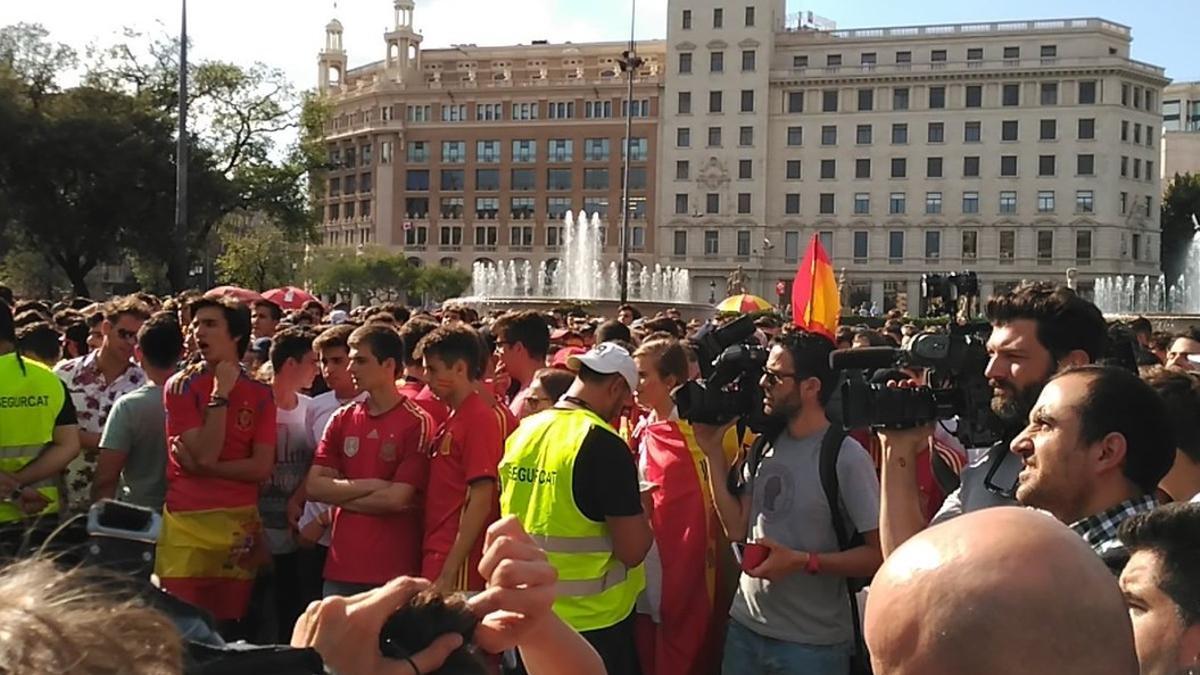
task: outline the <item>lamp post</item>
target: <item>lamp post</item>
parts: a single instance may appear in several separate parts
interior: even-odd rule
[[[716,302],[715,291],[716,286],[715,281],[710,280],[709,285],[710,292],[709,303],[715,306]]]
[[[625,304],[628,300],[629,209],[628,187],[629,183],[629,171],[632,143],[633,85],[635,72],[645,61],[636,55],[635,48],[634,32],[636,8],[636,0],[631,0],[631,25],[628,49],[623,52],[618,62],[621,70],[627,75],[627,94],[625,108],[625,140],[622,166],[623,170],[621,196],[621,257],[619,273],[620,302]]]
[[[178,70],[178,132],[176,152],[176,171],[175,230],[177,245],[174,250],[174,263],[177,270],[175,282],[181,281],[186,288],[189,282],[187,224],[188,151],[187,126],[188,107],[187,48],[188,42],[186,0],[181,0],[180,48]]]

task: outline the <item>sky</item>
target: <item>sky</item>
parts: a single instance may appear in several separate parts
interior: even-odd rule
[[[260,61],[283,69],[300,90],[316,86],[316,54],[323,44],[325,24],[335,15],[343,24],[350,68],[384,57],[382,34],[392,23],[392,0],[235,0],[192,0],[189,6],[189,28],[194,56],[245,64]],[[1200,80],[1200,52],[1193,33],[1200,22],[1200,4],[1193,0],[1012,0],[984,10],[978,4],[959,0],[788,0],[788,12],[806,10],[835,21],[840,28],[1097,16],[1133,27],[1132,58],[1165,67],[1168,76],[1178,81]],[[580,42],[628,39],[630,0],[416,0],[414,26],[425,36],[424,47],[443,47],[461,43],[484,45],[526,43],[539,39]],[[176,32],[179,20],[179,0],[0,0],[0,26],[20,22],[42,23],[51,33],[51,38],[80,49],[91,43],[110,44],[119,40],[123,26],[149,32]],[[666,0],[637,0],[637,38],[663,38],[666,30]]]

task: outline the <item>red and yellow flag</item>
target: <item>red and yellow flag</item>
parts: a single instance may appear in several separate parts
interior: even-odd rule
[[[819,235],[814,234],[795,276],[792,291],[793,324],[800,328],[827,336],[832,340],[837,326],[841,310],[839,292],[833,269],[829,257],[820,242]]]

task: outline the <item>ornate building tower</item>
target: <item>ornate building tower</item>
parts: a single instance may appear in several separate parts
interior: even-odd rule
[[[395,21],[393,29],[384,35],[387,46],[387,54],[385,64],[387,75],[397,81],[405,81],[419,76],[421,64],[420,45],[423,37],[413,29],[414,0],[394,0]]]
[[[346,72],[347,58],[342,39],[344,26],[335,18],[326,25],[326,39],[324,48],[320,51],[318,63],[319,67],[318,80],[320,92],[325,93],[332,87],[338,87],[342,85]]]

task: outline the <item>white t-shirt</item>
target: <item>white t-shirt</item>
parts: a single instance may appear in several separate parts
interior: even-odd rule
[[[367,396],[367,392],[362,392],[352,399],[345,401],[338,399],[334,391],[330,390],[310,399],[308,406],[308,425],[310,441],[314,448],[318,445],[330,418],[335,411],[344,405],[365,400]]]
[[[279,407],[276,414],[276,462],[270,478],[263,485],[260,492],[259,509],[263,519],[264,529],[272,554],[284,554],[294,551],[296,547],[287,518],[287,503],[306,478],[316,446],[311,441],[308,412],[312,399],[302,394],[297,394],[297,406],[289,410]]]
[[[1196,504],[1200,504],[1200,493],[1197,493],[1197,494],[1193,496],[1189,503]]]

